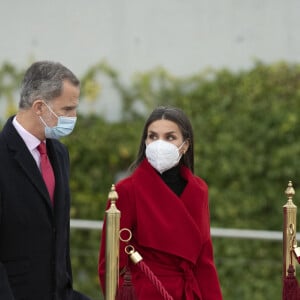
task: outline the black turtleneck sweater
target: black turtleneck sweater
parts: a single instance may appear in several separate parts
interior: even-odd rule
[[[184,189],[187,183],[186,180],[183,179],[180,174],[180,164],[178,164],[178,165],[164,172],[160,175],[162,179],[174,193],[180,196]]]

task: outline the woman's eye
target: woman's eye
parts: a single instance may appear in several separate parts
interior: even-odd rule
[[[167,139],[168,141],[172,141],[176,139],[175,138],[174,136],[168,136]]]
[[[157,136],[153,134],[149,134],[151,135],[148,135],[148,138],[152,140],[158,139],[157,138]]]

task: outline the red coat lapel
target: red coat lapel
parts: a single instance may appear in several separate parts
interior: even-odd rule
[[[135,199],[137,214],[137,234],[136,239],[141,246],[149,247],[178,256],[182,257],[195,263],[199,255],[204,240],[209,234],[209,230],[207,214],[207,187],[200,179],[195,177],[188,168],[182,167],[182,174],[188,183],[180,198],[164,183],[156,171],[150,165],[145,159],[132,176],[135,188]]]

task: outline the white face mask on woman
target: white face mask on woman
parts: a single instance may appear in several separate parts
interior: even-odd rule
[[[146,149],[145,154],[149,163],[161,174],[167,170],[168,170],[177,165],[180,160],[182,155],[179,151],[183,145],[184,145],[185,141],[178,147],[172,143],[161,140],[157,140],[146,145]]]

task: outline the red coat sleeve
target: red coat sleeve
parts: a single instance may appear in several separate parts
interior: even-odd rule
[[[199,285],[199,288],[201,292],[203,299],[208,300],[222,300],[222,295],[219,281],[217,273],[213,259],[213,249],[211,240],[209,239],[203,246],[202,252],[198,259],[195,272],[195,276]]]

